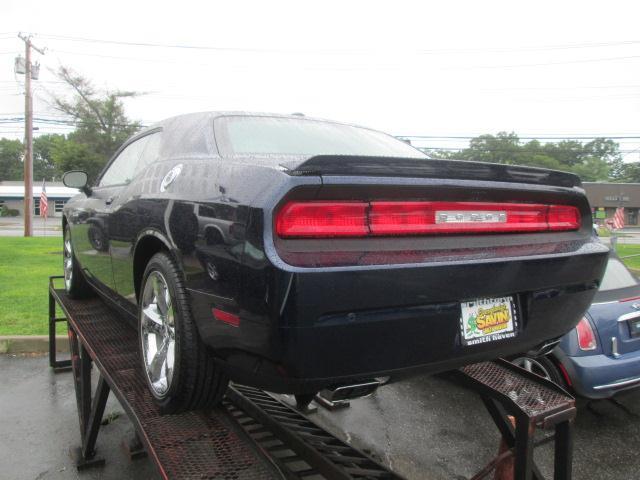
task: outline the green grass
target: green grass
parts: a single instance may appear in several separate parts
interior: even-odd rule
[[[0,237],[0,335],[43,335],[48,333],[48,276],[62,274],[62,237],[34,237],[30,238],[14,237]]]
[[[62,274],[62,237],[23,238],[19,237],[0,237],[0,335],[43,335],[48,333],[48,276]],[[617,252],[627,266],[637,274],[640,274],[640,245],[618,243]],[[58,333],[64,332],[60,328]]]
[[[640,245],[634,244],[622,244],[618,243],[616,249],[618,255],[629,269],[633,270],[636,275],[640,275]],[[632,255],[639,255],[637,256],[630,256]]]

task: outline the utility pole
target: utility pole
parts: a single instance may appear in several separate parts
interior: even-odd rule
[[[44,55],[44,50],[34,46],[31,41],[31,35],[24,35],[20,33],[19,38],[23,40],[25,44],[25,146],[24,171],[24,237],[32,237],[33,194],[33,105],[31,87],[32,74],[31,53],[32,48]]]

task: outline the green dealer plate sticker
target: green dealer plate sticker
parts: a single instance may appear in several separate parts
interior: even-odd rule
[[[461,314],[460,321],[462,345],[467,346],[513,338],[517,335],[517,314],[513,297],[507,297],[479,299],[461,303]]]

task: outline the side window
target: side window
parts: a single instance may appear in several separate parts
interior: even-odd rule
[[[143,151],[149,139],[149,134],[125,147],[111,164],[100,180],[99,186],[108,186],[124,184],[128,184],[134,177]]]
[[[158,159],[160,153],[161,139],[161,132],[156,132],[144,137],[148,139],[136,168],[134,175],[137,175],[147,168],[147,167]]]

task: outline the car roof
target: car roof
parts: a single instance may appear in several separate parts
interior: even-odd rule
[[[206,122],[219,117],[230,116],[272,117],[281,118],[286,118],[300,120],[310,120],[370,129],[359,125],[322,118],[308,116],[298,113],[287,114],[264,112],[242,111],[203,111],[183,114],[167,118],[147,127],[145,130],[152,130],[161,127],[167,126],[186,121],[190,123],[199,121]]]
[[[301,114],[285,114],[262,112],[240,111],[206,111],[183,114],[167,118],[145,128],[129,140],[130,142],[159,129],[163,130],[162,151],[162,156],[169,157],[199,156],[210,154],[220,154],[217,147],[212,126],[213,120],[220,117],[236,116],[280,118],[316,121],[377,131],[373,129],[353,124],[308,116]]]

